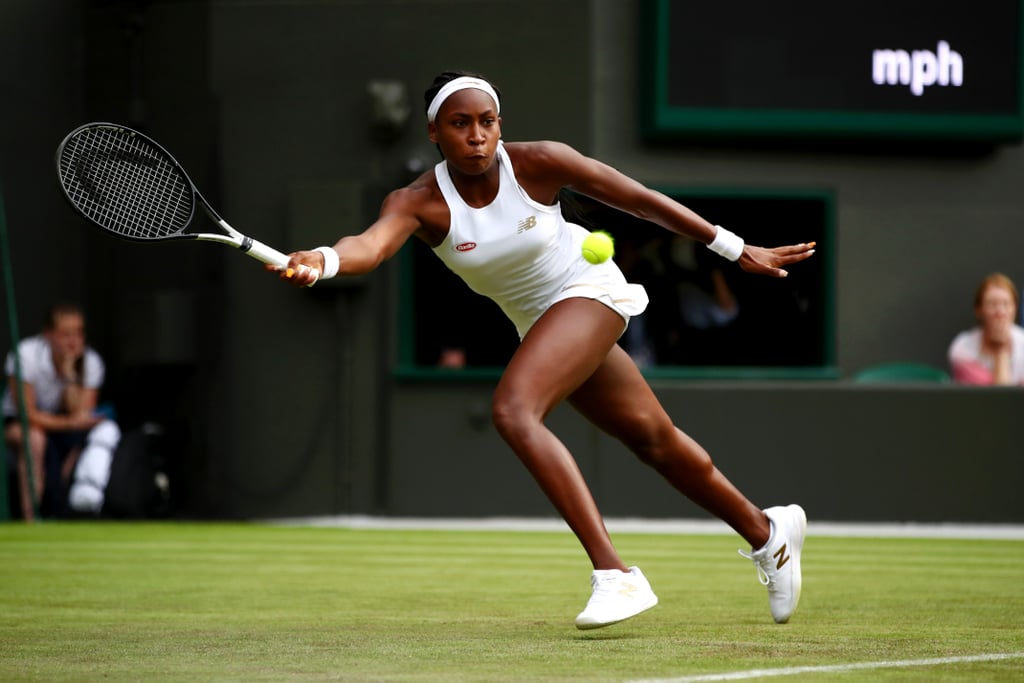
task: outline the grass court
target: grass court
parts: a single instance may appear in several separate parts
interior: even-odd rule
[[[1024,681],[1024,541],[828,537],[815,535],[812,519],[803,558],[804,586],[801,606],[789,625],[774,625],[752,564],[737,554],[737,536],[652,533],[612,533],[625,560],[644,569],[661,601],[655,609],[621,624],[589,632],[575,630],[573,619],[589,598],[589,563],[570,532],[319,528],[236,523],[47,523],[0,525],[0,681],[355,681],[410,682],[783,680],[787,681]]]

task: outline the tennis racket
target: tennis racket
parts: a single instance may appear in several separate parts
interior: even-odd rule
[[[177,161],[160,145],[140,132],[118,124],[97,122],[82,125],[68,134],[58,147],[56,154],[57,173],[64,195],[78,214],[99,227],[120,238],[141,242],[188,239],[217,242],[238,248],[249,256],[282,269],[289,263],[286,255],[239,232],[222,219],[203,197]],[[192,226],[198,203],[219,230],[215,232],[203,232]]]

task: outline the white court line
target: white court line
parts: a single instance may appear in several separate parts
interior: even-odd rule
[[[834,665],[788,667],[771,669],[761,669],[669,678],[633,680],[628,683],[689,683],[707,681],[725,681],[784,676],[812,673],[842,673],[860,670],[869,670],[926,666],[940,666],[952,664],[997,661],[1024,658],[1024,652],[952,657],[868,662]]]
[[[568,526],[559,518],[478,517],[474,518],[410,518],[361,515],[339,515],[269,520],[262,520],[269,524],[294,526],[336,527],[354,529],[446,530],[545,531],[568,531]],[[925,523],[907,522],[858,523],[818,521],[811,519],[808,526],[808,534],[820,537],[925,538],[960,539],[1024,540],[1024,525],[1016,524]],[[606,518],[606,525],[611,533],[644,533],[730,535],[735,533],[725,523],[715,519],[666,519]]]

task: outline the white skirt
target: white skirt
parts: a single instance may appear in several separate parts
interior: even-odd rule
[[[631,317],[644,312],[649,302],[649,298],[643,285],[618,281],[622,274],[615,268],[618,278],[607,278],[613,281],[600,281],[604,278],[587,277],[566,286],[552,299],[548,308],[558,302],[572,298],[585,298],[599,301],[613,310],[624,319],[623,334]],[[520,338],[524,337],[543,312],[526,325],[517,326]],[[590,271],[595,274],[599,269],[594,268]]]

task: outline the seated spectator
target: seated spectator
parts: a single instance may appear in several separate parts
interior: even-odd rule
[[[1024,328],[1015,323],[1019,306],[1019,290],[1006,275],[995,273],[984,278],[977,289],[974,304],[974,311],[978,324],[974,327],[957,334],[949,349],[948,356],[953,379],[958,383],[972,385],[1024,385]]]
[[[32,470],[30,479],[27,460],[22,452],[26,440],[19,414],[18,388],[14,352],[8,354],[5,369],[8,380],[2,402],[5,441],[18,462],[19,496],[22,515],[27,522],[34,518],[37,503],[48,516],[64,516],[71,511],[96,514],[101,510],[113,454],[120,440],[120,430],[116,423],[96,408],[105,373],[104,362],[97,352],[85,345],[85,316],[78,306],[62,304],[49,309],[41,334],[22,340],[17,347],[28,430],[27,439]]]

